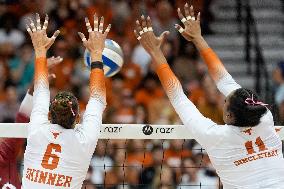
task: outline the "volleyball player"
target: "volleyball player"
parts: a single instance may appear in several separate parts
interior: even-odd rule
[[[82,37],[83,45],[90,51],[92,61],[90,79],[90,98],[84,114],[82,125],[81,127],[74,127],[79,116],[78,102],[76,98],[72,93],[66,92],[59,92],[50,104],[50,95],[47,74],[46,55],[47,51],[54,42],[59,33],[58,29],[51,38],[47,37],[46,31],[48,23],[48,17],[47,15],[42,27],[39,15],[37,13],[36,18],[36,24],[32,19],[29,26],[27,26],[27,30],[30,35],[35,51],[36,58],[35,65],[34,93],[33,102],[33,107],[28,128],[27,146],[24,157],[24,169],[22,183],[22,188],[26,189],[36,189],[67,188],[76,189],[81,188],[83,180],[85,179],[89,164],[97,142],[101,124],[103,111],[106,105],[105,96],[105,85],[102,61],[102,54],[106,37],[110,29],[110,24],[104,32],[103,29],[104,20],[94,16],[94,30],[86,17],[86,24],[89,34],[89,39],[87,40],[82,33],[78,34]],[[49,117],[52,125],[49,125]]]
[[[20,138],[3,138],[1,139],[0,140],[0,187],[1,189],[4,185],[8,183],[13,185],[17,188],[20,188],[21,184],[20,183],[18,172],[17,163],[17,157],[22,148],[23,142],[24,144],[24,139]],[[16,116],[16,123],[28,123],[29,121],[30,116],[32,108],[32,106],[33,84],[29,87],[29,88],[21,104],[18,112]],[[47,63],[49,68],[59,63],[63,60],[61,57],[52,57],[47,59]],[[49,78],[54,80],[54,76],[52,73]]]
[[[166,32],[158,37],[154,35],[150,18],[141,17],[141,21],[136,22],[137,26],[135,32],[135,34],[140,43],[151,56],[155,65],[158,76],[171,102],[184,124],[188,130],[188,134],[198,141],[207,151],[212,163],[221,179],[225,189],[237,188],[256,189],[277,189],[284,188],[284,162],[281,141],[274,128],[273,118],[271,112],[266,108],[266,104],[259,101],[257,95],[251,91],[243,88],[235,82],[211,48],[207,44],[201,35],[200,22],[200,13],[196,19],[193,8],[185,4],[185,18],[179,9],[178,13],[185,28],[177,25],[176,27],[186,39],[193,42],[199,50],[207,65],[210,73],[220,91],[226,96],[224,108],[224,120],[227,125],[218,125],[211,120],[203,116],[189,99],[184,94],[180,83],[170,68],[160,48],[165,38]]]

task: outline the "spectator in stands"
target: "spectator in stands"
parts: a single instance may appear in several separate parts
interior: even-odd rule
[[[156,5],[156,12],[157,14],[155,18],[154,16],[152,21],[153,23],[153,28],[157,35],[159,35],[164,31],[169,31],[170,33],[168,37],[168,39],[172,41],[173,43],[173,50],[175,54],[175,56],[178,52],[179,43],[178,39],[178,34],[177,29],[176,31],[174,27],[172,27],[176,22],[177,24],[177,20],[174,16],[173,18],[173,8],[169,2],[170,1],[164,0],[160,0]]]
[[[153,158],[152,164],[148,167],[144,168],[141,174],[141,175],[139,183],[143,189],[145,188],[145,189],[149,188],[149,184],[150,186],[152,182],[153,183],[154,176],[155,176],[157,171],[161,166],[163,162],[163,151],[162,146],[158,145],[154,145],[151,152],[152,154],[152,160]]]
[[[21,46],[24,42],[25,38],[23,32],[17,29],[17,23],[18,19],[17,18],[14,14],[8,12],[1,16],[0,23],[1,23],[0,32],[0,45],[2,45],[6,43],[11,43],[15,49]]]
[[[149,73],[143,80],[141,83],[141,87],[136,91],[135,95],[135,99],[137,104],[141,104],[144,105],[149,111],[149,107],[150,103],[155,102],[153,101],[160,98],[165,95],[161,88],[158,82],[157,77],[157,76],[151,73]]]
[[[273,79],[276,85],[275,93],[274,95],[274,99],[276,103],[278,109],[279,117],[279,124],[284,124],[284,61],[280,61],[277,66],[273,72]]]
[[[197,166],[194,160],[195,159],[190,158],[186,158],[182,160],[181,170],[182,168],[181,176],[178,187],[180,189],[189,189],[195,186],[199,186],[202,181],[198,178],[198,174],[197,174],[200,168]]]
[[[175,176],[173,172],[169,166],[165,164],[161,165],[163,166],[158,167],[158,168],[155,173],[153,180],[152,187],[154,189],[161,189],[159,188],[168,189],[173,189],[177,188],[174,186],[176,185]]]
[[[138,124],[145,124],[149,123],[149,115],[147,109],[141,104],[137,104],[135,107],[135,123]]]
[[[18,101],[18,95],[15,87],[14,86],[10,86],[6,88],[6,100],[0,104],[0,122],[14,122],[16,117],[16,114],[18,110],[20,105]]]
[[[169,140],[170,144],[169,148],[166,150],[165,151],[164,156],[165,160],[164,160],[169,166],[174,167],[180,167],[182,158],[191,157],[192,153],[187,147],[187,141],[183,140],[173,139],[174,140]]]
[[[92,169],[91,179],[90,177],[90,179],[93,184],[97,184],[99,185],[104,183],[104,179],[105,173],[106,172],[110,171],[111,167],[112,165],[113,167],[113,161],[109,155],[107,154],[107,150],[106,148],[111,146],[107,146],[106,144],[107,141],[102,140],[98,140],[97,146],[94,154],[91,160],[91,164],[90,165]]]
[[[30,43],[24,43],[21,47],[21,49],[18,56],[14,56],[13,58],[9,60],[8,64],[10,69],[12,82],[16,84],[19,94],[22,95],[27,89],[28,85],[32,82],[34,73],[34,58],[33,49]]]

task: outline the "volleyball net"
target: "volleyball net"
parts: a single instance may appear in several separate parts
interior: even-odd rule
[[[211,189],[222,188],[222,185],[214,169],[206,152],[189,134],[185,126],[181,125],[160,125],[138,124],[102,124],[100,133],[101,132],[97,146],[90,164],[90,167],[82,188],[93,188],[100,189],[104,188],[111,189],[118,189],[122,188],[129,189],[187,189]],[[27,124],[17,123],[0,123],[0,137],[23,138],[27,138]],[[280,126],[274,127],[283,141],[284,138],[284,129]],[[20,165],[20,174],[23,167],[22,159]]]

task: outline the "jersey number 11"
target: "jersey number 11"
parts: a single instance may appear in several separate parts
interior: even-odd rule
[[[267,149],[264,143],[260,137],[257,137],[256,141],[255,142],[255,143],[258,147],[259,148],[259,152],[262,151],[267,150]],[[245,144],[246,149],[248,153],[248,155],[256,153],[253,147],[253,142],[251,141],[247,141]]]

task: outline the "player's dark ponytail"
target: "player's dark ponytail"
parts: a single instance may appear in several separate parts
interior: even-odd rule
[[[78,106],[78,102],[76,98],[72,93],[66,92],[59,92],[54,98],[50,106],[51,119],[51,123],[60,125],[61,126],[67,129],[72,129],[75,122],[79,111]]]
[[[267,105],[263,103],[258,100],[258,96],[255,94],[250,90],[242,88],[236,90],[230,98],[229,100],[228,111],[232,113],[234,116],[235,120],[233,125],[240,127],[252,127],[258,125],[260,121],[260,118],[267,112],[267,108],[264,106]]]

